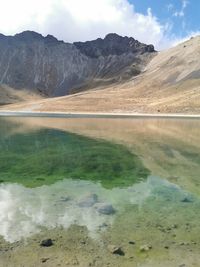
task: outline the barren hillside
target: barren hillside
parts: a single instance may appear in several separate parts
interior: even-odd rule
[[[24,103],[10,105],[9,109],[13,110],[40,111],[84,112],[124,112],[179,113],[183,113],[200,114],[200,63],[199,59],[200,53],[200,37],[195,37],[175,47],[157,54],[147,66],[143,73],[126,81],[119,81],[110,85],[96,86],[87,91],[68,96],[46,99]],[[3,110],[9,108],[4,106]]]

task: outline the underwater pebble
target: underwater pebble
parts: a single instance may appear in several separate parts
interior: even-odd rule
[[[105,223],[104,223],[100,225],[99,228],[100,229],[104,229],[108,227],[109,225]]]
[[[185,245],[189,245],[189,243],[187,242],[182,242],[178,245],[184,246]]]
[[[113,254],[118,254],[116,255],[124,256],[125,254],[121,248],[122,247],[118,247],[114,245],[108,245],[108,250]]]
[[[150,245],[142,245],[141,247],[140,245],[140,250],[141,252],[145,252],[151,250],[152,248],[152,246]]]
[[[69,201],[70,199],[70,197],[63,197],[63,195],[60,199],[60,201],[65,202]]]
[[[83,197],[83,198],[79,200],[78,205],[80,207],[84,207],[88,208],[86,207],[91,207],[96,203],[98,202],[98,196],[95,194],[89,194]]]
[[[75,257],[76,258],[72,259],[71,264],[74,265],[79,265],[79,262],[77,258]]]
[[[47,262],[49,259],[50,258],[42,258],[41,261],[43,263]]]
[[[50,239],[44,239],[46,240],[42,240],[40,244],[40,246],[47,247],[49,247],[53,245],[53,241]]]
[[[95,207],[100,214],[110,215],[115,213],[115,210],[111,204],[101,203],[99,203],[95,205]]]
[[[192,200],[187,197],[184,198],[180,201],[184,203],[189,203],[194,202]]]

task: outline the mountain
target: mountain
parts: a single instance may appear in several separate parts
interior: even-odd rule
[[[71,95],[46,99],[25,103],[10,105],[2,109],[31,111],[86,112],[113,112],[117,113],[121,112],[134,113],[177,113],[200,114],[200,63],[199,59],[200,51],[200,36],[198,36],[167,50],[154,54],[151,60],[139,75],[130,77],[122,81],[118,80],[109,84],[102,83],[98,84],[91,83],[91,89],[83,92]]]
[[[92,86],[103,84],[111,84],[117,81],[127,79],[140,73],[149,61],[156,53],[153,46],[143,44],[132,38],[122,37],[116,34],[108,34],[104,39],[98,38],[97,40],[85,42],[77,42],[73,44],[66,43],[62,41],[58,41],[55,37],[48,35],[45,37],[38,33],[30,31],[26,31],[14,36],[5,36],[0,33],[0,84],[4,84],[16,89],[25,89],[34,92],[39,92],[46,96],[60,96],[65,95],[86,89]]]
[[[146,46],[138,42],[131,38],[123,37],[113,34],[109,34],[103,39],[83,43],[79,42],[71,45],[81,57],[87,58],[91,62],[103,62],[99,70],[98,75],[93,75],[90,80],[85,79],[84,83],[79,87],[74,85],[72,91],[90,89],[69,95],[51,98],[45,98],[37,100],[29,98],[28,103],[24,102],[2,107],[1,109],[14,110],[59,112],[113,112],[117,113],[121,112],[134,113],[169,113],[200,114],[200,63],[199,59],[200,51],[200,36],[198,36],[167,50],[159,52],[155,52],[152,46]],[[130,71],[139,66],[139,72]],[[133,57],[135,61],[129,61]],[[126,67],[120,68],[121,64]],[[45,37],[40,37],[43,41]],[[24,96],[19,98],[24,100]],[[14,90],[16,91],[21,92],[21,90]],[[105,62],[109,62],[108,66]]]

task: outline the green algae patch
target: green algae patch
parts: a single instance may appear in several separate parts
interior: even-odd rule
[[[129,186],[138,181],[145,178],[150,174],[149,170],[145,168],[138,156],[132,153],[125,147],[121,145],[97,139],[88,138],[83,136],[57,130],[48,129],[44,129],[39,131],[23,134],[16,134],[7,136],[1,133],[0,136],[0,178],[1,182],[16,182],[24,185],[28,187],[35,187],[47,184],[52,184],[59,180],[67,178],[89,180],[101,183],[105,188],[122,187]]]

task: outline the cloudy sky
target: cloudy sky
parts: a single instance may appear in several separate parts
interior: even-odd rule
[[[196,0],[116,0],[5,0],[0,0],[0,32],[4,34],[11,35],[26,30],[33,30],[41,33],[44,35],[51,34],[61,40],[68,42],[91,40],[99,37],[103,37],[108,33],[115,32],[123,36],[131,36],[143,42],[150,44],[154,44],[157,49],[161,50],[169,47],[185,39],[200,33],[199,20],[200,1]]]

